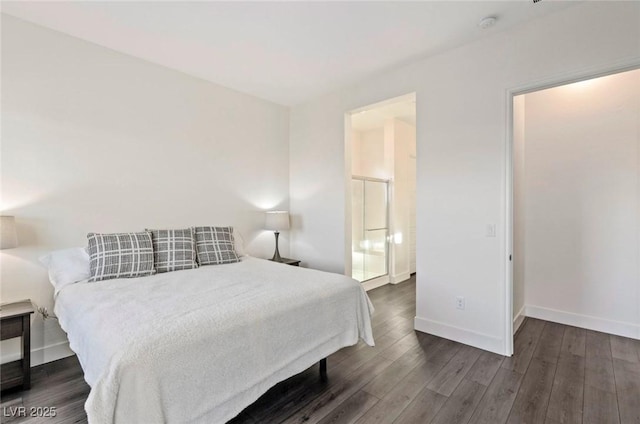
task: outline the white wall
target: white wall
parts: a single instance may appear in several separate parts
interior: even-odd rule
[[[363,176],[384,179],[388,179],[392,177],[393,169],[388,169],[388,165],[385,160],[385,138],[384,127],[365,131],[352,131],[352,144],[353,148],[352,161],[352,174],[358,176]]]
[[[409,153],[407,175],[408,181],[409,211],[409,232],[408,236],[409,240],[409,273],[416,273],[416,244],[417,232],[416,228],[417,222],[416,200],[417,196],[416,189],[417,178],[416,161],[416,127],[412,125],[411,137]]]
[[[0,252],[2,302],[28,298],[52,310],[53,291],[43,268],[37,262],[38,256],[53,249],[86,245],[86,232],[138,231],[146,228],[171,228],[195,225],[235,225],[244,234],[249,253],[269,258],[273,251],[273,234],[260,230],[264,221],[261,209],[288,208],[288,109],[46,29],[2,15],[2,188],[2,213],[17,216],[20,248]],[[35,316],[32,327],[32,343],[35,364],[67,353],[65,336],[53,320],[44,323]],[[17,345],[2,342],[2,362],[17,354]],[[287,235],[283,234],[280,251],[288,255]]]
[[[410,276],[410,239],[409,235],[411,224],[411,196],[410,191],[412,187],[410,168],[411,152],[415,152],[416,133],[415,127],[395,118],[392,122],[393,134],[393,153],[394,169],[392,199],[393,262],[392,273],[392,283],[399,283],[407,280]]]
[[[417,218],[416,213],[416,166],[415,143],[414,144],[413,152],[410,155],[408,168],[409,186],[409,247],[410,273],[416,273],[416,237],[417,236],[416,223]],[[415,129],[414,131],[414,140],[415,138]]]
[[[638,273],[640,254],[638,239],[640,224],[640,69],[578,83],[526,94],[525,127],[524,204],[524,229],[516,232],[523,235],[525,247],[524,279],[526,314],[542,318],[632,337],[640,338],[640,277]]]
[[[507,90],[545,80],[563,78],[568,74],[640,59],[640,2],[584,2],[534,21],[482,38],[475,42],[407,66],[398,68],[292,109],[290,129],[290,193],[291,211],[304,216],[292,240],[292,255],[305,258],[315,268],[340,272],[345,269],[345,173],[344,116],[347,111],[412,92],[417,92],[417,306],[416,328],[496,352],[508,353],[506,297],[505,289],[507,248],[505,240],[507,108]],[[486,224],[497,224],[497,238],[485,238]],[[455,296],[466,296],[466,310],[455,309]]]

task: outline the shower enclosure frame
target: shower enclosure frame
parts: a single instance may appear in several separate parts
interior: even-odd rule
[[[385,195],[386,199],[385,206],[385,225],[386,233],[384,238],[385,240],[385,273],[368,279],[364,279],[359,283],[364,284],[386,277],[389,280],[385,284],[391,281],[391,251],[390,236],[392,232],[390,227],[391,223],[390,215],[391,215],[392,192],[391,188],[392,180],[358,175],[351,175],[351,181],[356,180],[363,181],[363,183],[369,182],[381,183],[385,184]],[[353,276],[353,247],[351,247],[351,261],[352,265],[351,276]],[[364,204],[365,194],[364,189],[365,185],[363,184],[363,215],[365,210]],[[351,208],[351,219],[353,219],[353,208]],[[366,231],[364,227],[364,216],[363,219],[363,230]],[[351,201],[353,206],[353,196],[351,196]],[[352,246],[353,244],[353,240],[351,240]]]

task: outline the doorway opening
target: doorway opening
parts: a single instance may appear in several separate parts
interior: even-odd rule
[[[389,283],[396,284],[408,280],[415,271],[416,225],[415,200],[416,184],[416,98],[414,93],[354,110],[347,114],[345,124],[346,167],[348,179],[346,206],[346,273],[363,284],[367,290]]]
[[[508,339],[514,334],[528,317],[640,340],[640,276],[638,272],[640,262],[639,229],[640,193],[637,188],[640,176],[640,69],[636,67],[606,71],[595,76],[511,92],[510,96],[511,122],[509,164],[511,175],[507,196],[511,208],[507,234],[513,257],[507,272],[511,294],[508,298]]]

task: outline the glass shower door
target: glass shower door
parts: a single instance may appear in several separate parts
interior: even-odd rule
[[[352,181],[352,277],[361,282],[389,274],[388,273],[388,181],[359,177],[354,177]]]

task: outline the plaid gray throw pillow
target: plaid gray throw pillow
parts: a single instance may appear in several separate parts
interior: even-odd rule
[[[194,227],[196,239],[196,246],[197,258],[200,265],[206,265],[230,263],[240,261],[236,253],[234,246],[233,227],[212,227]]]
[[[151,232],[152,238],[155,269],[158,273],[197,268],[194,233],[192,228],[187,229],[167,230],[146,230]]]
[[[118,278],[128,278],[146,276],[154,274],[153,249],[151,234],[146,232],[126,233],[102,234],[91,233],[87,234],[88,242],[88,251],[90,258],[90,282]]]

